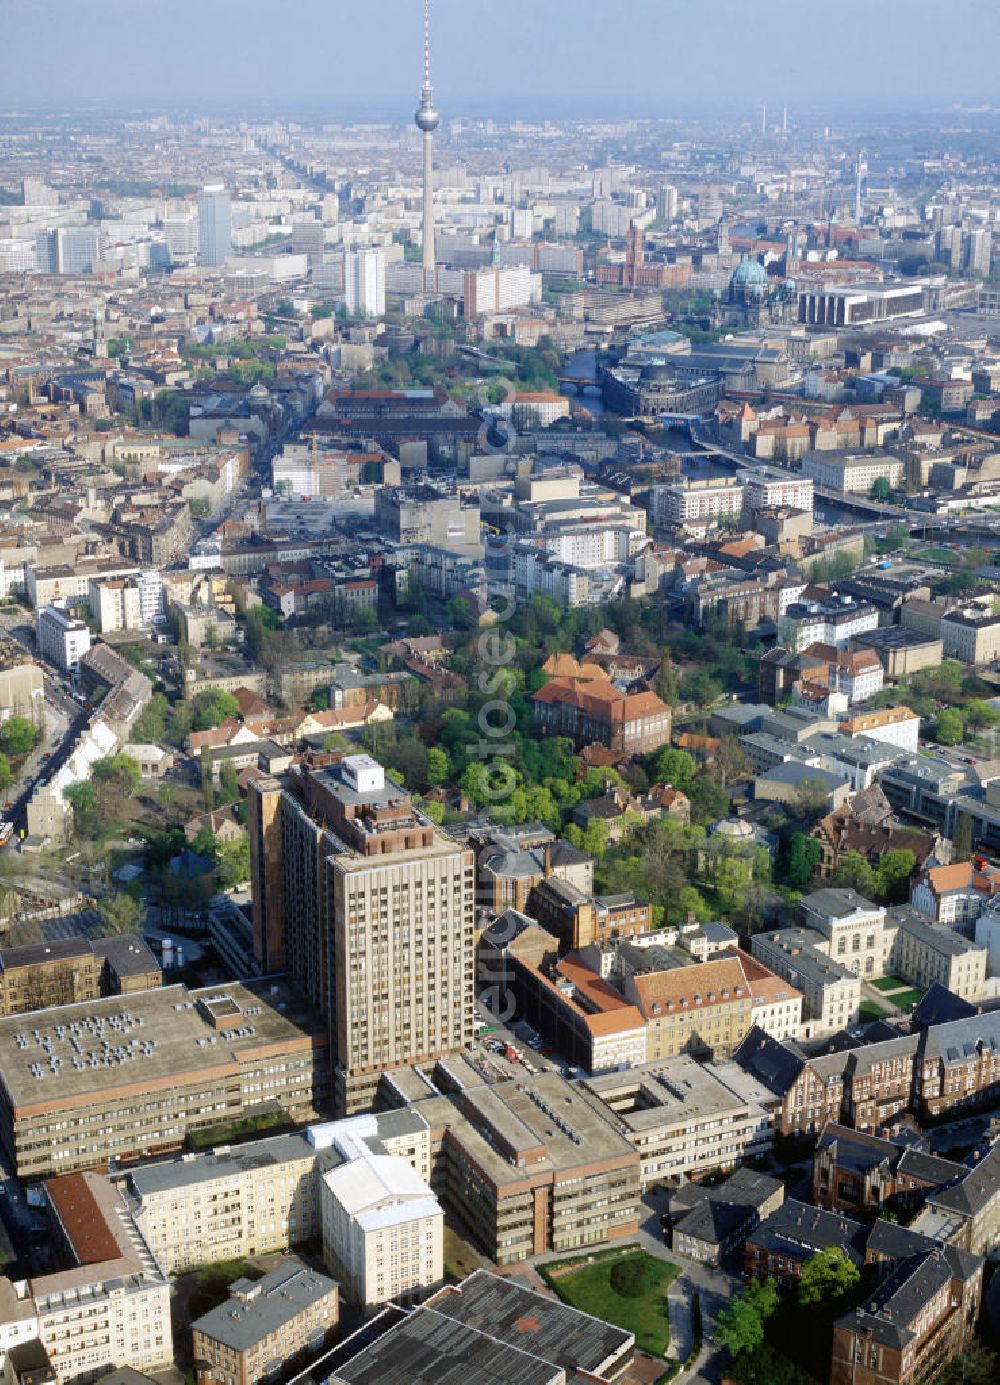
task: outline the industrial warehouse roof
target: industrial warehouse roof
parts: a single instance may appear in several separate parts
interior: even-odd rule
[[[598,1377],[616,1372],[617,1364],[626,1360],[635,1343],[632,1334],[492,1272],[480,1269],[457,1286],[446,1288],[336,1371],[332,1379],[354,1385],[556,1385],[579,1372]]]

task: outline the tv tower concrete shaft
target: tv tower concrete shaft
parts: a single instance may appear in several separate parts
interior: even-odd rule
[[[424,77],[419,104],[414,119],[423,136],[422,266],[425,289],[433,289],[435,285],[435,258],[433,151],[433,133],[440,125],[440,116],[433,103],[433,93],[430,77],[430,45],[429,0],[424,0]]]

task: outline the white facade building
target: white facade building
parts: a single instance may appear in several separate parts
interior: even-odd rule
[[[539,301],[541,293],[541,275],[535,274],[526,266],[514,266],[506,267],[492,266],[479,270],[465,272],[463,280],[464,310],[466,318],[470,319],[488,314],[501,313]]]
[[[918,748],[920,718],[907,707],[899,706],[854,715],[842,721],[838,729],[843,734],[850,736],[862,735],[915,753]]]
[[[135,580],[139,596],[140,622],[144,629],[165,622],[167,611],[163,583],[160,572],[156,569],[144,569]]]
[[[345,1161],[325,1174],[320,1192],[324,1260],[355,1302],[366,1307],[408,1299],[440,1283],[443,1277],[443,1210],[423,1177],[408,1159],[399,1155],[374,1153],[368,1142],[378,1135],[377,1117],[364,1115],[348,1120],[311,1128],[308,1136],[321,1149],[325,1142],[338,1150]]]
[[[744,488],[746,508],[753,513],[766,509],[784,508],[813,513],[814,488],[812,480],[797,474],[790,474],[779,470],[767,468],[757,472],[746,473],[741,478]]]
[[[652,487],[652,512],[654,524],[659,528],[694,521],[716,520],[723,517],[739,517],[743,510],[744,488],[736,478],[724,478],[716,480],[687,482]]]
[[[868,494],[876,481],[885,479],[893,490],[902,485],[905,475],[905,464],[902,459],[885,453],[840,454],[816,452],[802,458],[801,474],[819,487],[838,492]]]
[[[232,251],[232,212],[230,195],[222,184],[214,184],[205,187],[199,197],[198,204],[199,234],[199,259],[202,266],[217,267],[225,264]]]
[[[173,263],[188,263],[197,255],[199,248],[199,223],[197,215],[192,212],[186,215],[165,217],[162,223],[162,234]]]
[[[365,249],[345,252],[344,259],[344,290],[346,310],[350,317],[382,317],[385,312],[385,257],[379,249]]]
[[[53,605],[47,605],[39,611],[36,618],[36,632],[39,651],[42,657],[66,672],[75,672],[83,656],[91,647],[91,633],[86,623],[71,616],[67,611]]]

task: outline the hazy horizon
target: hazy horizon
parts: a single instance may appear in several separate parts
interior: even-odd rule
[[[944,113],[950,106],[974,106],[996,98],[992,59],[1000,32],[1000,6],[993,0],[954,0],[946,15],[928,0],[914,0],[903,10],[871,5],[859,24],[847,25],[786,0],[759,11],[746,0],[717,0],[709,13],[697,0],[623,0],[615,9],[587,0],[432,0],[433,80],[444,116],[552,116],[738,114],[750,121],[765,101],[777,117],[785,103],[794,118],[885,110]],[[285,109],[398,120],[414,105],[421,79],[421,0],[369,0],[365,3],[243,0],[179,0],[167,9],[142,0],[0,0],[0,42],[5,59],[0,109],[182,105],[245,111]]]

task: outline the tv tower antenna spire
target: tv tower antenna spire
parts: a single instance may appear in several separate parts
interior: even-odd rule
[[[422,257],[424,288],[433,290],[435,286],[435,257],[433,159],[433,133],[440,125],[440,116],[434,106],[430,74],[430,27],[429,0],[424,0],[423,9],[424,57],[424,75],[419,104],[414,119],[423,136],[423,160]]]

